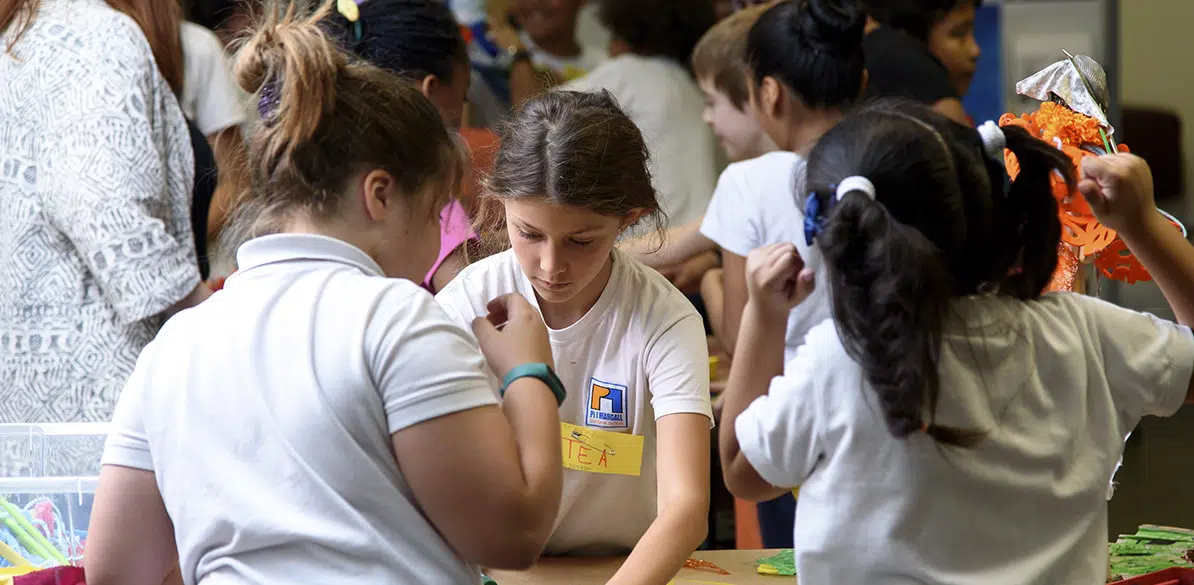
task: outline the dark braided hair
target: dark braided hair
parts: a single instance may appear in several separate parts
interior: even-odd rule
[[[461,64],[467,64],[467,51],[459,26],[443,0],[368,0],[359,3],[359,18],[356,24],[350,22],[341,14],[334,12],[325,20],[325,27],[332,36],[338,39],[345,50],[374,65],[412,79],[418,79],[431,74],[449,84]]]
[[[901,438],[922,430],[942,444],[968,446],[982,436],[979,432],[934,424],[933,416],[941,390],[938,367],[942,332],[955,297],[992,293],[1024,300],[1038,299],[1056,267],[1060,225],[1050,177],[1057,173],[1073,186],[1072,164],[1063,153],[1019,127],[1004,127],[1007,148],[1015,154],[1022,168],[1015,181],[1008,183],[1002,165],[985,157],[979,133],[918,104],[882,102],[866,106],[824,134],[808,157],[807,177],[812,197],[818,197],[825,228],[815,237],[827,267],[835,323],[848,354],[861,365],[880,405],[891,434]],[[875,198],[853,190],[834,203],[835,185],[852,175],[867,177],[875,187]]]

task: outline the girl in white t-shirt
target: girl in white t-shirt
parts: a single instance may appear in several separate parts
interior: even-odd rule
[[[727,486],[740,497],[763,499],[800,484],[794,537],[801,582],[877,583],[899,579],[917,583],[994,584],[1102,583],[1106,576],[1107,486],[1128,433],[1144,415],[1169,416],[1193,396],[1194,341],[1188,328],[1073,293],[1042,294],[1055,268],[1060,225],[1050,179],[1073,176],[1068,157],[1021,129],[986,125],[980,134],[922,106],[877,105],[858,112],[825,134],[808,158],[807,232],[816,245],[802,260],[789,243],[753,251],[748,261],[750,296],[725,401],[720,446]],[[1194,320],[1194,250],[1154,208],[1150,172],[1143,161],[1128,154],[1087,160],[1079,187],[1102,222],[1115,229],[1152,273],[1184,325]],[[813,287],[813,266],[823,261],[818,285],[831,291],[834,318],[813,329],[785,371],[782,365],[783,316]],[[1001,163],[1005,146],[1019,159],[1019,175],[1010,183]]]
[[[561,491],[558,403],[565,397],[554,374],[546,329],[532,307],[518,295],[493,299],[471,327],[479,344],[451,321],[418,284],[438,252],[437,212],[460,179],[462,155],[433,105],[407,81],[341,53],[320,23],[331,3],[309,15],[272,4],[266,12],[274,16],[242,48],[236,72],[245,91],[260,94],[261,126],[254,131],[248,160],[253,186],[225,233],[252,236],[238,251],[239,269],[209,301],[171,318],[141,356],[117,404],[92,514],[86,558],[87,582],[98,585],[159,585],[173,568],[185,583],[478,583],[478,565],[523,568],[537,558],[552,529]],[[503,380],[504,403],[499,408],[489,368]]]
[[[659,274],[614,248],[615,240],[635,224],[660,217],[641,133],[608,94],[555,91],[530,100],[507,126],[487,188],[494,201],[497,227],[513,248],[469,266],[435,298],[461,325],[485,314],[488,298],[515,293],[523,296],[540,310],[549,328],[553,354],[570,397],[560,407],[564,473],[564,495],[546,555],[630,555],[611,583],[663,584],[669,580],[706,536],[709,499],[709,432],[712,419],[708,385],[708,355],[702,320],[684,295]]]

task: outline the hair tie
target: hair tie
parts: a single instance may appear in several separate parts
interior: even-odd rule
[[[978,131],[981,137],[985,155],[990,159],[1001,164],[1005,164],[1004,151],[1007,147],[1007,142],[1005,133],[999,125],[993,121],[988,121],[978,127]]]
[[[821,201],[816,192],[809,192],[805,199],[804,210],[804,232],[806,245],[812,247],[816,236],[822,231],[824,219],[821,212]]]
[[[354,41],[360,41],[362,37],[362,24],[360,21],[360,12],[357,0],[337,0],[337,9],[340,14],[350,22],[353,26]]]
[[[259,99],[257,105],[257,111],[262,121],[267,125],[272,124],[279,108],[281,95],[280,88],[280,80],[274,78],[264,84],[260,91]]]
[[[876,190],[874,184],[866,177],[855,175],[843,179],[836,188],[835,198],[839,201],[848,193],[855,191],[860,191],[864,193],[873,201],[876,197]]]

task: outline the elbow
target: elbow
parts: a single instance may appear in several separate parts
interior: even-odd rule
[[[489,568],[505,570],[524,570],[530,568],[540,557],[552,533],[559,505],[548,507],[529,506],[529,502],[526,506],[509,506],[504,509],[501,518],[480,525],[486,526],[486,536],[472,552],[463,556],[475,564]]]
[[[543,551],[550,533],[546,534],[536,531],[519,530],[510,532],[500,531],[493,546],[489,547],[476,556],[476,564],[489,568],[504,570],[522,571],[530,568],[536,563]]]
[[[758,472],[747,462],[743,456],[739,455],[734,460],[725,462],[723,476],[724,481],[728,491],[738,499],[754,502],[764,502],[773,499],[784,491],[769,484],[759,476]]]

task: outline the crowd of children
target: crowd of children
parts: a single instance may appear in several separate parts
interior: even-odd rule
[[[97,192],[138,158],[69,171],[48,162],[30,178],[8,162],[0,183],[29,205],[0,201],[0,221],[24,235],[62,230],[100,280],[87,299],[124,320],[126,365],[114,407],[88,406],[112,421],[84,555],[91,585],[281,583],[480,583],[482,569],[527,568],[541,556],[626,556],[610,584],[666,585],[708,536],[711,454],[718,453],[725,484],[739,498],[756,501],[766,546],[794,548],[801,583],[1102,583],[1106,573],[1106,488],[1129,432],[1144,415],[1169,416],[1194,395],[1194,250],[1155,208],[1149,167],[1131,154],[1087,156],[1076,174],[1069,156],[1018,125],[969,125],[960,104],[979,52],[972,36],[975,0],[933,3],[783,0],[730,10],[715,1],[511,0],[509,20],[463,31],[451,5],[435,0],[327,0],[316,7],[270,0],[236,54],[234,76],[257,116],[233,154],[218,152],[222,180],[238,186],[218,215],[220,247],[235,254],[236,271],[210,299],[198,281],[181,208],[124,221],[176,269],[146,282],[152,262],[128,250],[107,258],[101,250],[115,204],[90,221],[69,198]],[[1158,281],[1180,325],[1074,293],[1045,293],[1059,263],[1058,183],[1079,193]],[[136,30],[98,0],[43,0],[0,14],[6,47],[0,73],[31,80],[34,65],[58,63],[42,46],[88,50],[114,43],[95,34]],[[149,68],[104,83],[137,81],[154,100],[129,134],[164,118],[149,147],[94,133],[121,148],[157,148],[170,190],[187,183],[178,112],[166,102],[162,72]],[[37,152],[18,151],[38,129],[0,125],[0,155],[31,162],[56,143],[78,161],[88,146],[47,117]],[[481,83],[515,108],[499,126],[478,130],[466,104]],[[22,375],[21,345],[5,337],[0,374],[39,389],[47,379]],[[708,365],[711,344],[734,358],[724,394],[713,403]],[[592,7],[610,37],[608,55],[582,42],[582,16]],[[475,29],[503,51],[478,67]],[[82,13],[105,26],[62,35]],[[0,298],[15,305],[18,291],[1,270]],[[134,43],[122,47],[129,64],[151,52]],[[50,219],[33,231],[27,224],[37,204]],[[0,109],[19,101],[11,87],[0,91]],[[5,306],[0,326],[19,323]]]

